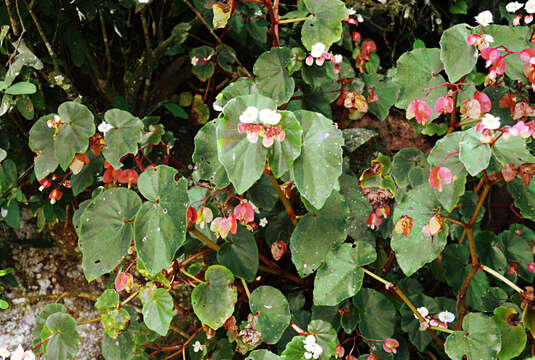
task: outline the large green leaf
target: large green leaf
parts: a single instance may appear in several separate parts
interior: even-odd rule
[[[424,265],[436,259],[445,246],[448,229],[447,224],[443,223],[444,229],[436,236],[430,237],[423,234],[422,229],[430,220],[439,204],[435,197],[430,195],[430,186],[427,184],[423,184],[409,191],[396,207],[394,213],[393,219],[394,225],[404,215],[412,218],[413,225],[408,237],[402,233],[392,232],[391,248],[395,251],[397,260],[403,272],[408,276],[410,276]]]
[[[286,48],[273,48],[272,50],[265,52],[259,56],[253,67],[253,71],[256,76],[256,80],[257,86],[261,94],[271,98],[278,104],[283,104],[289,101],[294,92],[295,83],[293,77],[291,77],[288,71],[288,67],[292,60],[292,53],[290,49]]]
[[[285,296],[276,288],[269,286],[260,286],[251,293],[249,300],[250,311],[254,314],[258,314],[258,318],[256,323],[255,330],[259,331],[262,335],[262,341],[269,344],[274,344],[278,342],[286,328],[289,326],[291,318],[290,310],[288,302]]]
[[[237,300],[237,290],[233,283],[234,279],[233,273],[223,266],[219,265],[212,265],[205,271],[205,278],[206,282],[198,285],[193,291],[191,296],[193,309],[200,321],[214,329],[221,327],[234,311],[234,305]]]
[[[443,65],[440,59],[440,50],[437,48],[420,48],[405,53],[397,60],[397,71],[392,80],[400,84],[402,87],[395,105],[397,108],[407,109],[411,101],[417,98],[422,98],[425,94],[427,89],[445,82],[444,78],[438,74],[442,71]],[[433,110],[432,119],[436,118],[440,115],[434,112],[434,104],[438,97],[446,95],[447,90],[444,86],[434,90],[426,97],[425,101]]]
[[[300,154],[301,153],[303,129],[292,112],[285,111],[278,112],[282,115],[280,124],[285,132],[285,138],[282,142],[276,140],[270,148],[268,154],[268,161],[270,168],[275,176],[278,178],[285,174],[291,167]]]
[[[338,193],[333,193],[322,209],[318,211],[311,211],[301,218],[291,236],[290,245],[292,261],[296,267],[299,274],[302,277],[309,275],[321,266],[328,251],[345,240],[347,236],[347,229],[346,222],[349,215],[349,211],[342,196]]]
[[[140,296],[143,306],[142,312],[143,314],[143,319],[148,328],[163,336],[167,334],[173,315],[174,304],[171,296],[164,288],[157,288],[152,284],[145,287],[140,294]]]
[[[91,281],[115,268],[126,254],[133,238],[133,227],[132,223],[141,205],[141,199],[134,191],[123,188],[113,188],[105,191],[98,195],[82,214],[80,218],[80,227],[78,232],[80,248],[83,256],[82,267],[87,280]]]
[[[303,24],[301,35],[302,43],[309,51],[313,45],[319,42],[323,43],[327,51],[333,43],[340,39],[342,31],[342,20],[348,17],[348,12],[343,1],[335,0],[303,0],[306,9],[313,15],[309,15],[307,20]]]
[[[37,88],[33,83],[25,82],[17,82],[6,89],[5,92],[6,94],[13,95],[33,94],[37,92]]]
[[[357,241],[353,244],[342,244],[339,248],[332,250],[327,254],[324,265],[319,268],[315,278],[313,295],[315,305],[322,305],[333,306],[337,305],[342,301],[355,295],[361,288],[364,275],[364,271],[359,267],[371,263],[375,261],[377,256],[374,247],[366,243]]]
[[[392,162],[392,175],[395,179],[396,183],[399,187],[406,187],[409,183],[408,175],[411,170],[417,168],[423,169],[427,169],[426,158],[422,151],[414,147],[406,147],[397,152],[394,156]]]
[[[247,356],[246,360],[280,360],[279,356],[267,350],[263,349],[259,350],[256,350],[252,352]]]
[[[499,330],[495,323],[491,318],[479,313],[469,313],[463,320],[463,331],[457,331],[453,334],[449,335],[445,343],[445,353],[453,360],[461,360],[465,355],[468,360],[493,360],[497,358],[497,355],[501,348],[501,338]]]
[[[329,360],[334,353],[338,342],[336,331],[332,327],[330,323],[322,320],[312,320],[308,326],[308,332],[310,335],[314,335],[316,342],[322,348],[322,352],[318,358],[320,360]],[[281,360],[300,360],[304,359],[305,350],[303,341],[305,340],[305,336],[294,336],[291,341],[287,344],[285,349],[281,355]]]
[[[502,135],[492,147],[492,153],[498,162],[504,167],[512,163],[516,167],[525,163],[531,163],[535,162],[535,157],[531,154],[527,148],[525,140],[519,136],[513,136],[505,139]]]
[[[67,313],[67,310],[64,305],[57,303],[52,303],[46,305],[36,318],[35,325],[32,332],[32,345],[37,346],[41,341],[41,332],[46,323],[49,316],[55,313]]]
[[[192,158],[198,169],[195,176],[199,179],[207,180],[214,184],[218,189],[227,186],[230,182],[228,178],[224,167],[219,161],[217,152],[216,119],[205,124],[198,132],[194,139],[195,149]]]
[[[350,216],[347,221],[347,231],[349,236],[355,240],[365,240],[372,239],[373,235],[366,223],[366,221],[370,213],[373,209],[372,207],[362,193],[357,176],[344,174],[340,178],[340,193],[345,197],[345,202],[349,208],[350,212]]]
[[[228,268],[236,276],[244,279],[249,282],[253,282],[257,273],[259,264],[258,249],[255,238],[251,232],[247,230],[243,226],[239,226],[236,235],[229,234],[229,239],[223,244],[221,246],[217,253],[217,259],[220,264]]]
[[[440,58],[443,63],[450,82],[457,82],[463,76],[471,72],[475,66],[478,58],[478,52],[475,46],[469,45],[466,42],[467,36],[473,33],[473,28],[465,24],[458,24],[451,27],[443,32],[440,41]]]
[[[58,108],[58,115],[65,124],[60,128],[56,136],[54,144],[55,148],[55,156],[63,170],[67,169],[74,157],[76,153],[83,153],[87,150],[89,143],[89,137],[95,133],[94,117],[90,110],[84,105],[73,102],[64,102]]]
[[[76,196],[95,183],[95,179],[100,172],[101,174],[104,164],[104,159],[100,156],[94,156],[92,152],[87,152],[90,163],[84,166],[80,173],[71,176],[71,186],[74,196]]]
[[[138,188],[140,192],[148,201],[141,206],[134,223],[136,248],[140,257],[149,273],[154,274],[167,267],[174,258],[175,253],[185,240],[187,224],[187,213],[189,199],[187,193],[187,181],[183,178],[177,181],[177,170],[168,166],[162,165],[150,168],[141,174],[138,180]]]
[[[342,172],[342,151],[343,139],[341,131],[337,129],[335,124],[321,114],[303,110],[294,112],[303,129],[303,143],[300,156],[295,161],[291,170],[296,185],[301,194],[316,208],[322,208],[332,191],[337,186],[338,178]]]
[[[459,149],[459,144],[463,138],[462,132],[454,132],[437,141],[435,145],[429,154],[427,161],[432,166],[443,166],[449,168],[454,179],[451,183],[443,185],[442,193],[437,188],[433,188],[433,192],[444,208],[449,212],[453,211],[454,207],[458,204],[461,197],[464,194],[467,177],[467,172],[463,164],[459,158],[459,154],[455,154]],[[426,183],[428,180],[428,174],[426,174]],[[442,161],[449,155],[446,161]]]
[[[504,250],[505,257],[509,260],[514,260],[518,261],[517,266],[518,275],[529,283],[532,283],[535,277],[534,273],[528,270],[527,265],[534,261],[533,252],[530,250],[532,246],[532,241],[535,236],[531,229],[525,226],[517,224],[513,224],[510,229],[499,234],[498,241],[501,249]],[[520,230],[521,234],[517,234],[516,230]]]
[[[526,187],[522,180],[517,177],[507,184],[507,188],[512,197],[513,197],[515,206],[520,210],[520,214],[524,217],[529,219],[535,221],[535,182],[531,181],[528,187]]]
[[[114,127],[106,132],[104,136],[106,145],[102,151],[105,159],[116,169],[122,167],[120,160],[123,156],[130,153],[137,154],[138,148],[138,143],[141,139],[143,124],[141,120],[126,111],[118,109],[110,109],[104,113],[104,120],[110,125]]]
[[[76,321],[68,314],[60,312],[56,312],[48,317],[41,331],[41,340],[49,339],[41,347],[47,359],[62,360],[72,358],[75,356],[80,337],[76,329]]]
[[[127,310],[119,307],[119,295],[115,290],[107,288],[97,300],[95,304],[96,309],[101,315],[101,321],[108,336],[114,339],[118,337],[121,332],[126,329],[130,320],[130,316]]]
[[[224,166],[228,176],[238,193],[242,193],[249,189],[261,176],[263,172],[268,149],[262,145],[261,138],[255,144],[248,141],[245,133],[240,134],[238,131],[239,117],[248,106],[255,106],[258,110],[267,109],[276,110],[276,103],[271,99],[258,94],[241,96],[230,102],[224,107],[224,117],[218,120],[216,129],[218,154],[219,160]]]
[[[377,74],[361,74],[366,84],[366,87],[370,89],[374,89],[374,93],[378,96],[378,100],[373,102],[368,103],[368,111],[376,115],[382,122],[386,119],[390,112],[391,107],[395,104],[401,89],[400,85],[395,82],[384,79],[384,76]]]
[[[494,310],[494,316],[493,318],[498,328],[501,335],[501,340],[502,346],[500,351],[498,354],[498,359],[503,360],[508,360],[520,355],[526,346],[527,338],[525,329],[523,325],[520,321],[521,315],[513,307],[500,306]]]
[[[55,171],[58,165],[58,162],[55,156],[54,137],[54,129],[47,127],[47,121],[53,119],[54,115],[50,114],[42,117],[33,125],[29,133],[29,148],[37,154],[34,158],[34,168],[36,177],[39,181],[44,178],[54,171]]]
[[[221,111],[224,107],[230,100],[243,95],[249,95],[259,93],[255,83],[249,79],[241,78],[226,86],[216,97],[216,99],[213,105],[214,110]]]
[[[394,333],[397,317],[397,313],[395,307],[386,296],[372,289],[364,288],[354,296],[352,301],[359,312],[358,330],[367,338],[380,339],[385,339],[391,337]]]
[[[459,158],[470,175],[475,176],[488,167],[491,156],[491,150],[489,144],[485,144],[480,141],[479,136],[474,127],[463,132],[463,137],[459,144]]]

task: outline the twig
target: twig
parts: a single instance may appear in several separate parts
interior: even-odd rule
[[[462,322],[467,312],[465,302],[466,295],[471,281],[479,269],[479,260],[475,248],[473,233],[471,228],[467,228],[466,232],[469,242],[469,246],[471,258],[472,266],[460,289],[457,300],[458,304],[460,304],[459,319],[457,323],[456,329],[459,330],[462,328]]]
[[[97,322],[101,320],[101,317],[96,317],[98,318],[95,318],[78,322],[77,325],[78,326],[89,324]]]
[[[197,9],[187,0],[183,0],[186,5],[194,12],[197,17],[203,24],[207,28],[210,33],[216,40],[218,44],[222,45],[231,56],[250,79],[254,79],[253,76],[241,62],[234,53],[221,39],[212,29]]]
[[[509,286],[520,294],[523,294],[524,290],[519,287],[508,279],[493,269],[484,265],[480,265],[480,268],[486,272],[487,272],[500,280]]]
[[[18,29],[17,24],[15,20],[11,11],[11,9],[10,0],[5,0],[6,10],[7,8],[8,17],[9,17],[14,36],[18,36]]]
[[[102,13],[101,9],[98,9],[99,19],[100,19],[101,29],[105,51],[105,55],[107,63],[106,71],[106,75],[105,77],[106,81],[109,81],[111,73],[112,62],[111,55],[107,33],[106,27]]]
[[[125,299],[120,305],[121,307],[128,303],[136,297],[137,297],[141,290],[141,288],[132,293],[127,299]]]
[[[280,187],[277,180],[273,175],[272,173],[268,173],[268,175],[273,186],[277,192],[282,203],[286,210],[291,221],[294,226],[297,226],[297,221],[296,216],[291,204],[290,203],[286,198],[286,197]]]

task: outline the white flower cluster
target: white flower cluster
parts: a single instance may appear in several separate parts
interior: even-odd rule
[[[316,342],[315,336],[313,335],[309,335],[303,340],[305,351],[304,355],[305,359],[318,359],[320,355],[321,355],[323,351],[322,347],[318,344]]]
[[[437,326],[447,328],[447,324],[455,320],[455,315],[448,311],[443,311],[438,314],[436,318],[430,316],[429,311],[426,307],[420,307],[416,309],[422,317],[427,321],[421,324],[420,328],[423,330],[427,329],[430,326]],[[417,319],[419,318],[416,315],[413,316]]]
[[[259,111],[256,107],[252,106],[248,106],[244,111],[239,117],[240,122],[247,124],[255,122],[257,118],[263,123],[267,125],[276,125],[280,122],[281,116],[276,110],[272,110],[267,108]]]
[[[109,124],[104,121],[98,125],[98,130],[104,134],[110,130],[113,129],[113,126]]]
[[[529,0],[524,4],[520,2],[516,1],[510,2],[506,5],[506,10],[511,13],[514,13],[519,10],[523,7],[527,13],[531,14],[535,13],[535,0]]]
[[[3,360],[7,359],[14,360],[35,360],[35,355],[32,350],[28,350],[24,351],[24,350],[20,344],[15,351],[11,352],[9,350],[7,346],[0,346],[0,358]]]

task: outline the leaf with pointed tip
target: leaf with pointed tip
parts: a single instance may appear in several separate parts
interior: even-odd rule
[[[118,337],[121,332],[125,330],[130,320],[130,314],[123,308],[119,308],[119,295],[115,290],[107,288],[97,300],[95,304],[96,309],[101,315],[101,321],[105,331],[108,336],[114,339]]]
[[[174,302],[171,296],[164,288],[157,288],[152,284],[144,288],[140,294],[140,297],[143,304],[143,308],[142,310],[144,323],[146,324],[148,328],[156,332],[162,336],[166,335],[173,317]]]
[[[46,323],[49,316],[55,313],[67,313],[67,310],[64,305],[57,303],[52,303],[46,305],[36,318],[36,322],[34,328],[32,332],[32,342],[33,346],[37,346],[41,341],[41,332]]]
[[[204,60],[212,57],[215,53],[214,48],[205,45],[192,49],[190,52],[190,58],[197,57],[199,62],[195,65],[192,66],[192,70],[193,74],[197,76],[199,80],[204,81],[210,78],[213,74],[215,70],[215,66],[213,61],[208,60]]]
[[[253,71],[256,76],[257,86],[261,94],[274,99],[277,104],[281,105],[289,101],[294,92],[295,84],[293,77],[289,76],[288,68],[292,59],[292,53],[290,49],[286,48],[273,48],[259,56],[254,65]]]
[[[465,355],[467,360],[492,360],[497,358],[497,355],[501,348],[501,338],[499,330],[494,321],[490,318],[480,313],[470,313],[463,318],[463,331],[456,331],[448,337],[445,343],[445,353],[453,360],[461,360]]]
[[[140,119],[126,111],[118,109],[110,109],[104,113],[104,120],[113,127],[105,133],[104,138],[106,144],[102,151],[104,158],[116,169],[122,167],[120,160],[123,156],[130,153],[137,154],[138,148],[138,144],[141,140],[143,125]]]
[[[224,107],[230,100],[243,95],[248,95],[255,94],[259,93],[255,83],[251,80],[242,78],[240,78],[227,86],[217,95],[213,107],[219,111],[224,108]]]
[[[34,169],[37,180],[41,180],[57,169],[58,162],[55,156],[54,137],[54,129],[48,127],[47,122],[48,120],[53,119],[54,115],[50,114],[42,117],[33,125],[29,133],[29,146],[37,155],[34,159]]]
[[[445,71],[448,76],[450,82],[456,82],[461,79],[461,77],[471,72],[475,66],[478,58],[478,52],[476,47],[472,45],[468,45],[466,42],[468,35],[472,34],[474,29],[466,24],[458,24],[451,27],[443,32],[440,41],[440,60],[444,63]]]
[[[507,188],[512,197],[513,197],[515,206],[520,210],[520,214],[524,217],[529,219],[535,221],[535,181],[531,181],[528,187],[526,187],[522,180],[517,177],[507,184]]]
[[[512,163],[516,167],[526,163],[535,163],[535,157],[531,154],[527,148],[525,140],[519,136],[514,136],[507,138],[501,136],[492,147],[492,153],[498,162],[504,167]]]
[[[176,180],[178,170],[165,165],[149,168],[141,174],[138,180],[138,188],[140,192],[148,201],[141,206],[134,223],[136,248],[139,256],[149,273],[154,274],[169,266],[173,259],[176,252],[185,241],[187,222],[187,212],[189,200],[187,193],[187,181],[183,178]]]
[[[298,190],[314,207],[320,209],[325,203],[338,183],[338,179],[342,172],[342,153],[343,137],[341,132],[331,120],[318,113],[303,110],[299,110],[294,113],[303,130],[303,143],[300,156],[294,162],[291,172]]]
[[[257,288],[250,294],[249,303],[251,313],[259,315],[254,329],[260,332],[262,341],[268,344],[274,344],[278,342],[285,330],[289,325],[291,318],[290,310],[288,302],[285,296],[276,288],[269,286],[262,286]]]
[[[57,160],[62,169],[66,170],[74,158],[76,153],[84,153],[87,149],[89,145],[89,137],[95,134],[95,130],[94,117],[90,110],[84,105],[73,102],[64,102],[58,108],[58,115],[64,123],[59,130],[54,141],[55,155]]]
[[[113,188],[105,191],[93,199],[80,217],[80,226],[78,232],[80,248],[83,256],[82,267],[88,281],[92,281],[100,276],[113,270],[120,262],[129,249],[133,236],[133,227],[132,223],[141,205],[141,199],[134,191],[124,188]]]
[[[48,339],[41,347],[43,353],[46,358],[58,360],[63,360],[71,358],[75,356],[80,337],[76,329],[76,321],[69,315],[65,313],[60,312],[52,314],[48,317],[44,326],[41,332],[41,341]]]
[[[321,42],[325,45],[325,52],[329,49],[332,44],[340,39],[342,32],[342,20],[348,17],[348,11],[343,2],[338,0],[304,0],[305,8],[313,15],[309,15],[302,28],[301,35],[302,43],[309,51],[314,44]]]
[[[475,176],[488,167],[492,153],[489,144],[483,144],[479,138],[479,134],[475,131],[475,127],[463,132],[463,137],[459,144],[459,158],[470,175]]]
[[[194,312],[202,323],[207,325],[214,329],[221,327],[234,311],[234,306],[237,300],[237,290],[233,283],[234,279],[233,273],[225,267],[220,265],[212,265],[205,272],[205,282],[196,286],[191,295],[191,301]]]
[[[236,276],[244,279],[249,282],[253,282],[257,274],[259,263],[258,252],[258,248],[253,234],[242,226],[238,226],[237,232],[235,235],[229,234],[229,238],[227,242],[223,243],[217,253],[217,259],[220,264],[228,268]]]
[[[350,216],[347,221],[347,227],[348,235],[355,240],[363,240],[374,239],[374,236],[366,224],[366,221],[370,213],[373,209],[372,207],[362,193],[359,185],[359,181],[357,177],[353,175],[342,174],[340,178],[340,193],[344,196],[346,205],[347,205],[350,211]]]

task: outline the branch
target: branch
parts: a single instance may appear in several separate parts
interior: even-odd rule
[[[297,221],[296,216],[291,204],[290,203],[286,198],[286,197],[280,187],[277,180],[270,171],[268,175],[270,179],[273,186],[277,192],[282,203],[285,208],[288,215],[294,226],[297,226]]]

